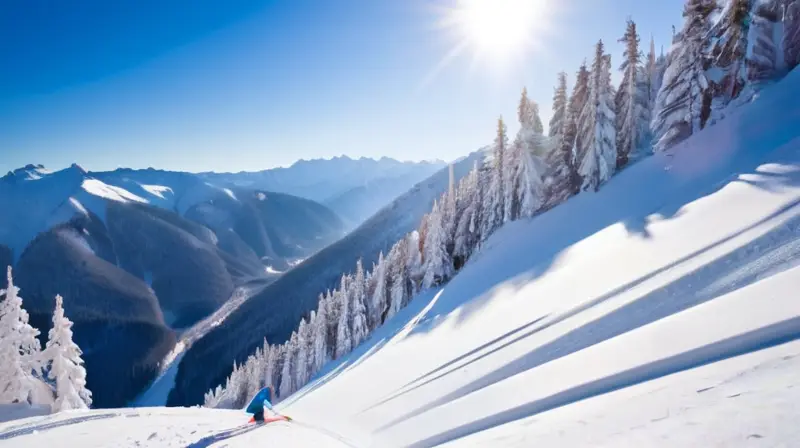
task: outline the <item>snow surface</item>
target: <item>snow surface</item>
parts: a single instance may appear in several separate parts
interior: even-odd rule
[[[793,446],[800,436],[800,314],[800,136],[799,74],[800,69],[716,126],[690,138],[672,151],[646,159],[616,176],[597,193],[584,194],[532,220],[504,226],[448,285],[421,295],[348,356],[326,366],[317,379],[276,407],[297,420],[250,430],[236,429],[246,417],[239,411],[159,408],[60,415],[0,424],[0,444],[47,446],[68,440],[77,446],[372,446],[376,447],[481,446]]]

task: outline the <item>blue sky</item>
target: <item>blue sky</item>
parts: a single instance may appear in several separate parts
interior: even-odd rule
[[[532,22],[539,45],[502,62],[489,58],[473,59],[468,50],[435,70],[458,41],[456,33],[437,26],[445,10],[458,0],[230,0],[222,1],[202,0],[4,0],[0,16],[0,124],[0,172],[31,163],[41,163],[56,170],[76,162],[91,170],[152,167],[190,171],[224,171],[257,170],[289,165],[296,160],[341,155],[373,157],[387,156],[405,160],[454,159],[492,141],[497,116],[507,116],[512,132],[520,89],[525,85],[547,119],[557,71],[564,70],[572,77],[582,59],[591,57],[594,43],[601,38],[608,44],[615,66],[620,63],[621,47],[616,41],[623,33],[628,16],[637,22],[645,48],[652,33],[658,46],[668,45],[672,25],[680,26],[683,0],[535,0],[541,9]]]

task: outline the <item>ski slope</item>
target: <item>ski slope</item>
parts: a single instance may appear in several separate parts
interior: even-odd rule
[[[756,100],[668,153],[648,158],[616,176],[597,193],[583,194],[537,218],[505,225],[449,284],[418,297],[349,356],[328,365],[318,378],[277,407],[297,421],[241,430],[245,415],[238,411],[154,408],[39,417],[0,424],[0,446],[46,446],[69,440],[77,446],[332,446],[384,447],[475,446],[510,447],[557,446],[793,446],[800,436],[800,285],[800,71],[795,71]]]
[[[800,410],[794,405],[800,397],[800,300],[800,106],[800,70],[718,124],[665,154],[656,155],[619,174],[596,194],[584,194],[533,220],[508,224],[489,240],[483,251],[443,289],[419,298],[403,314],[377,333],[358,351],[283,404],[287,414],[326,424],[366,446],[611,446],[644,445],[684,446],[781,445],[800,438]]]

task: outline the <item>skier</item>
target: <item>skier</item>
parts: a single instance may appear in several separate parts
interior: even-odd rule
[[[247,413],[253,414],[250,420],[251,423],[263,423],[282,420],[285,421],[291,421],[291,418],[281,415],[274,411],[271,403],[272,399],[272,392],[270,387],[265,387],[255,395],[246,409]]]

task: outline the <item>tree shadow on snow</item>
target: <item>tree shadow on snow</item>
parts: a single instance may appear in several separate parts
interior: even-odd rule
[[[534,349],[528,353],[422,406],[410,411],[381,428],[386,429],[412,417],[438,407],[521,373],[556,360],[714,299],[792,267],[800,263],[800,198],[770,216],[676,262],[681,263],[697,256],[763,223],[790,213],[795,215],[786,222],[743,246],[702,266],[659,288],[649,292],[635,300]],[[402,395],[431,384],[456,371],[485,358],[544,329],[600,303],[656,275],[672,266],[662,268],[614,291],[568,311],[548,322],[500,345],[487,352],[396,393],[372,407],[377,407]],[[430,376],[430,372],[417,380]]]
[[[570,247],[609,227],[621,224],[630,235],[650,238],[649,224],[674,219],[682,215],[687,205],[717,192],[728,185],[742,183],[777,194],[787,188],[800,186],[800,170],[796,169],[800,140],[797,136],[796,123],[800,121],[800,109],[793,105],[788,95],[762,95],[760,107],[745,107],[730,115],[722,125],[713,126],[667,152],[654,155],[619,173],[597,192],[584,192],[527,222],[519,221],[506,224],[489,239],[483,249],[474,255],[465,268],[477,262],[481,263],[480,275],[457,275],[453,282],[458,282],[459,288],[447,288],[430,314],[434,316],[447,316],[455,311],[456,323],[464,322],[494,299],[503,288],[519,288],[549,272],[570,255]],[[763,110],[785,110],[789,112],[773,120],[763,120]],[[414,329],[415,334],[435,328],[437,320],[432,320]],[[470,299],[465,303],[464,291],[470,291]],[[504,248],[500,250],[486,250],[493,246]]]
[[[795,317],[736,336],[614,374],[573,387],[543,398],[455,427],[408,445],[414,448],[436,446],[505,424],[575,403],[669,375],[790,342],[800,338],[800,317]]]

